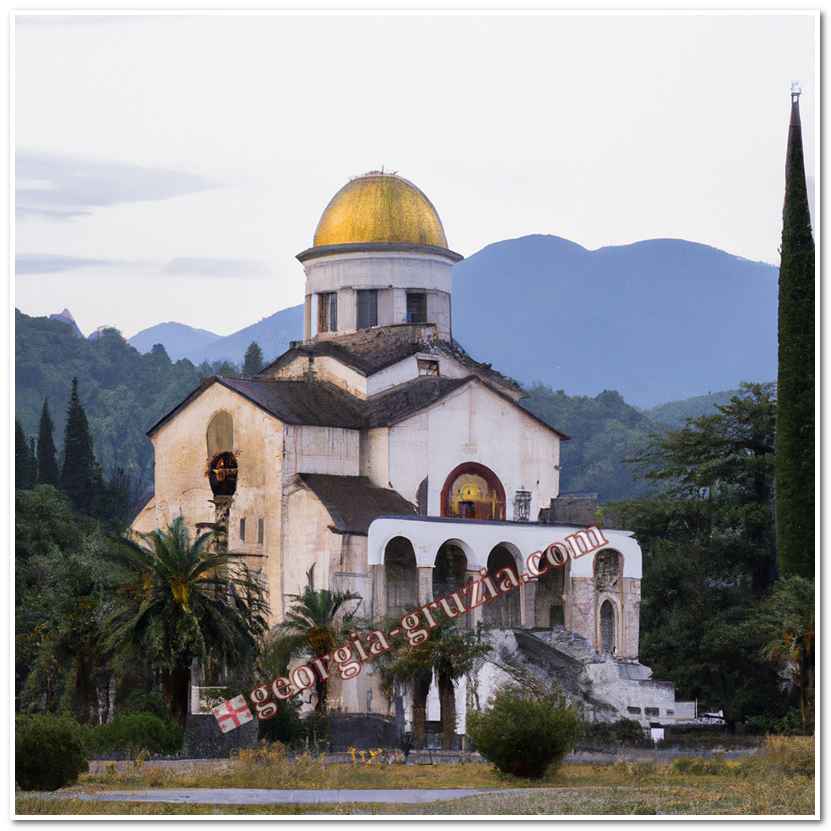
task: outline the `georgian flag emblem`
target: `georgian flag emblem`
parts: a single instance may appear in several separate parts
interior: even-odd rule
[[[253,716],[243,695],[239,695],[212,708],[211,712],[213,713],[220,729],[224,734],[239,727],[244,724],[253,720]]]

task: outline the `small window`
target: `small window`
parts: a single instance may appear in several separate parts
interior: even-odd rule
[[[264,519],[259,517],[258,521],[258,525],[257,540],[258,544],[263,544],[264,540]]]
[[[666,715],[669,716],[674,716],[674,710],[668,709],[666,711]]]
[[[240,519],[239,528],[239,535],[241,542],[245,542],[246,523],[246,519],[244,517]]]
[[[357,290],[357,328],[361,329],[369,328],[378,325],[378,294],[377,290],[372,289],[370,290]]]
[[[318,332],[337,331],[337,292],[329,292],[318,294]]]
[[[408,292],[406,297],[407,301],[407,323],[427,323],[427,297],[425,293],[418,292]]]
[[[628,706],[627,708],[627,712],[634,715],[640,715],[641,713],[641,709],[640,707]]]
[[[424,359],[417,359],[418,371],[419,376],[439,376],[439,364],[438,360]]]
[[[659,716],[659,708],[651,707],[645,707],[645,714],[648,716]]]

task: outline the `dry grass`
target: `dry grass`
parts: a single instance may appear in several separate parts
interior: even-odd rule
[[[732,762],[717,758],[676,760],[671,764],[626,761],[614,765],[568,764],[536,783],[502,775],[486,764],[393,766],[330,764],[306,756],[290,762],[279,750],[250,752],[233,761],[180,769],[152,767],[139,763],[119,771],[113,765],[104,772],[82,776],[81,789],[88,792],[103,789],[213,787],[290,788],[431,788],[476,787],[499,788],[501,792],[424,805],[398,805],[376,804],[213,806],[81,801],[64,791],[54,795],[18,794],[16,811],[21,814],[118,814],[125,813],[148,814],[299,814],[359,813],[398,814],[725,814],[810,815],[814,813],[814,739],[799,737],[770,737],[757,755]]]

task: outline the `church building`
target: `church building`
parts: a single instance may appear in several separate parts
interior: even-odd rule
[[[180,514],[190,528],[212,523],[228,532],[228,547],[264,576],[273,622],[278,624],[314,566],[315,587],[354,591],[362,597],[360,615],[380,621],[456,589],[486,568],[492,575],[506,567],[521,574],[529,555],[582,528],[550,519],[560,488],[560,446],[569,437],[523,408],[521,385],[470,356],[452,337],[452,266],[463,258],[450,248],[437,209],[417,186],[398,175],[374,171],[351,180],[333,196],[319,220],[311,247],[296,255],[306,272],[304,336],[254,378],[210,377],[148,431],[155,451],[155,493],[132,524],[139,533],[162,528]],[[638,663],[641,550],[631,532],[603,529],[609,545],[471,612],[465,624],[517,633],[516,644],[526,635],[562,653],[579,641],[582,665],[615,718],[680,717],[671,686],[649,681],[650,671]],[[390,707],[371,668],[329,692],[346,712],[389,713]],[[464,695],[458,696],[462,733]]]

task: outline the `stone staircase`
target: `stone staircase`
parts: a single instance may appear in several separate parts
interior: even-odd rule
[[[653,720],[672,720],[675,705],[673,684],[651,680],[651,669],[636,661],[622,660],[597,654],[587,639],[560,626],[549,629],[529,630],[525,629],[491,630],[490,636],[497,658],[494,663],[497,670],[487,678],[484,687],[491,689],[511,677],[512,671],[531,675],[544,683],[556,680],[568,699],[582,708],[587,719],[598,721],[615,721],[621,718],[636,719],[645,727]]]

